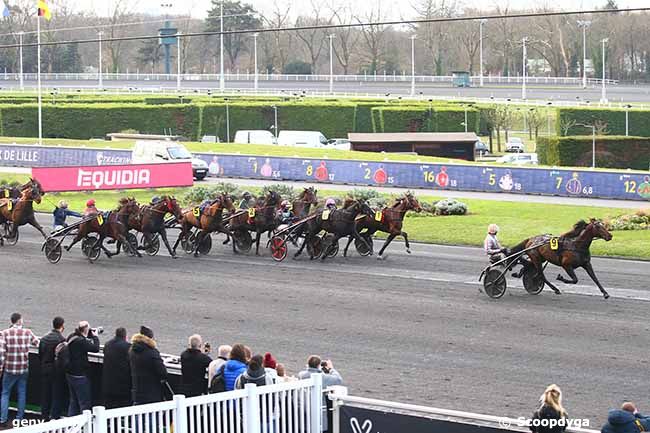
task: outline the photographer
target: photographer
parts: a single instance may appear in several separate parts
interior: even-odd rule
[[[188,348],[180,354],[182,376],[181,381],[183,394],[187,397],[192,397],[201,395],[206,393],[208,384],[206,377],[206,372],[212,360],[208,355],[209,351],[209,344],[203,344],[201,336],[196,334],[189,337],[188,344]]]
[[[64,362],[70,397],[68,412],[68,416],[73,416],[81,414],[85,410],[92,410],[92,396],[89,375],[90,366],[88,360],[88,352],[99,352],[100,348],[99,339],[96,334],[102,332],[102,328],[96,329],[91,329],[88,321],[81,321],[73,334],[68,337],[67,342],[67,347],[62,347],[59,352],[60,358],[62,351],[68,351],[67,356],[68,360]],[[65,358],[65,353],[61,356]]]
[[[298,378],[301,380],[309,378],[313,374],[323,373],[322,386],[325,389],[331,386],[342,385],[343,381],[341,376],[334,368],[331,360],[322,360],[318,355],[312,355],[308,358],[307,365],[307,369],[302,371],[298,374]],[[328,419],[326,415],[326,410],[327,404],[325,394],[323,394],[323,398],[322,427],[323,431],[328,430]]]

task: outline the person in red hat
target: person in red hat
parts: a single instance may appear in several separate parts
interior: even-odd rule
[[[276,372],[277,365],[277,361],[270,352],[266,352],[263,358],[263,366],[267,374],[271,376],[275,383],[277,381],[277,370]]]
[[[87,217],[97,215],[99,212],[98,208],[97,210],[95,203],[96,204],[94,199],[89,199],[86,203],[86,207],[84,211],[84,217]]]

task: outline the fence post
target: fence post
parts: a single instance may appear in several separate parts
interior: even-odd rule
[[[340,433],[340,407],[344,404],[336,397],[343,396],[347,396],[348,392],[347,387],[337,385],[329,388],[330,392],[328,396],[332,402],[333,415],[332,420],[333,424],[328,431],[335,433]]]
[[[244,429],[244,433],[261,433],[260,413],[260,409],[257,386],[249,383],[245,385],[245,390],[247,391],[246,404],[246,413]]]
[[[174,433],[185,433],[188,431],[187,424],[187,410],[185,402],[185,395],[174,395],[175,409],[175,424]]]
[[[311,377],[313,381],[313,385],[311,389],[311,433],[319,433],[322,431],[323,417],[323,397],[322,374],[313,374]]]
[[[107,433],[107,425],[105,413],[105,406],[95,406],[92,410],[92,416],[90,417],[90,421],[93,425],[93,430],[92,428],[93,433]],[[84,414],[88,416],[91,411],[84,411]]]

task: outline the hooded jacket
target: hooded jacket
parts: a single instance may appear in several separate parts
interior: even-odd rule
[[[224,369],[224,373],[225,385],[226,391],[231,391],[235,389],[235,383],[238,377],[242,374],[247,371],[247,365],[244,363],[238,360],[231,359],[226,362],[223,367]]]
[[[105,398],[121,398],[127,400],[131,398],[131,392],[132,388],[131,381],[131,375],[129,357],[129,350],[131,346],[128,342],[121,338],[115,337],[106,343],[103,350],[104,356],[102,374],[102,392]]]
[[[553,419],[558,420],[565,418],[556,410],[552,407],[544,404],[541,408],[534,413],[532,419],[535,420],[537,419],[542,420],[549,420]],[[546,425],[535,426],[531,425],[530,430],[535,433],[560,433],[565,431],[567,426],[565,423],[560,425],[556,425],[551,428],[550,426]]]
[[[638,433],[641,431],[637,423],[638,422],[643,427],[644,431],[650,431],[650,417],[644,417],[639,414],[634,414],[625,410],[615,409],[616,410],[609,410],[608,421],[603,427],[601,431],[603,433]]]
[[[163,383],[167,378],[167,371],[159,352],[156,343],[153,339],[141,334],[135,334],[132,338],[129,357],[132,379],[132,393],[134,404],[143,404],[163,401]]]

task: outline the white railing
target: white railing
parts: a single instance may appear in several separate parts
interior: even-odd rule
[[[336,82],[408,82],[412,79],[410,75],[393,73],[382,73],[378,74],[334,75],[332,79]],[[169,81],[176,82],[178,74],[107,73],[103,73],[101,78],[106,81],[141,81],[145,83],[149,81]],[[271,74],[261,73],[257,75],[259,81],[310,82],[326,82],[330,80],[330,75],[320,74]],[[581,77],[561,77],[527,76],[526,80],[529,85],[560,85],[583,86],[583,81]],[[41,79],[45,81],[99,81],[98,73],[41,73]],[[522,83],[522,76],[493,76],[485,75],[483,83],[505,85]],[[416,75],[414,80],[418,83],[432,83],[449,84],[453,83],[453,76]],[[217,82],[220,78],[219,74],[187,74],[181,74],[181,81],[200,81]],[[226,81],[254,81],[254,75],[251,71],[240,73],[228,73],[224,75]],[[5,73],[0,75],[0,80],[13,81],[20,81],[20,73]],[[24,73],[23,80],[30,82],[38,80],[35,73]],[[587,78],[588,85],[598,85],[602,83],[602,78]],[[478,85],[480,81],[480,76],[471,76],[471,81],[474,86]],[[618,84],[618,80],[605,79],[606,84],[611,85]]]
[[[133,406],[107,410],[100,406],[79,416],[30,426],[14,430],[18,433],[321,433],[324,413],[323,402],[322,375],[316,374],[305,380],[280,383],[257,388],[254,384],[246,384],[245,389],[188,398],[182,395],[175,395],[172,401]]]

